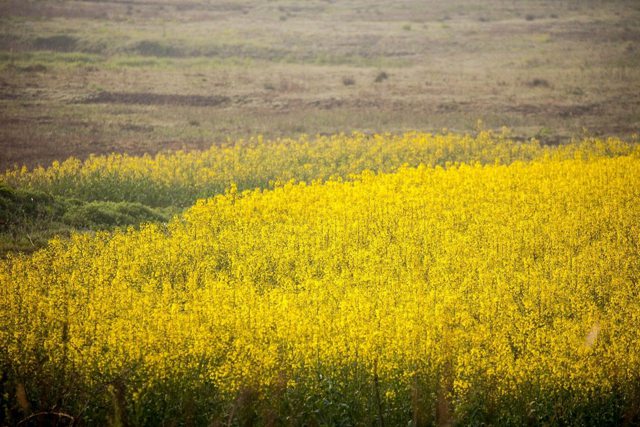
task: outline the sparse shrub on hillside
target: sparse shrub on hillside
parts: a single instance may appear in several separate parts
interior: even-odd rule
[[[356,84],[355,79],[352,77],[343,77],[342,80],[343,85],[347,86],[351,86]]]
[[[375,79],[375,83],[379,83],[384,81],[388,79],[389,77],[389,75],[384,71],[382,71],[377,74]]]
[[[539,78],[535,78],[527,82],[527,86],[531,87],[532,88],[547,88],[551,87],[551,84],[545,79]]]

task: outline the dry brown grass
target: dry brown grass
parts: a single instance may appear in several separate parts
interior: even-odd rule
[[[400,2],[357,0],[335,2],[322,0],[261,2],[253,0],[222,3],[178,0],[111,2],[43,1],[35,3],[13,0],[0,3],[0,169],[17,164],[44,164],[73,155],[125,151],[138,154],[178,148],[199,149],[229,138],[240,138],[259,133],[275,136],[360,130],[401,132],[408,129],[473,131],[479,118],[487,128],[511,127],[519,137],[540,136],[552,143],[585,133],[628,136],[640,129],[640,92],[631,88],[640,87],[640,6],[635,1],[581,1],[561,2],[492,0],[488,2],[404,0]]]

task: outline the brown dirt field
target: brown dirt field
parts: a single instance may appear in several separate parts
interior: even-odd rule
[[[486,128],[510,127],[515,138],[539,138],[549,144],[587,135],[632,137],[640,130],[640,3],[630,0],[544,1],[403,0],[394,3],[374,0],[240,1],[62,1],[0,0],[0,170],[17,165],[46,165],[70,156],[82,157],[116,151],[139,154],[178,149],[202,149],[219,142],[262,134],[268,137],[340,132],[401,132],[409,130],[475,132],[480,119]]]
[[[230,103],[230,98],[225,96],[210,96],[190,95],[168,94],[157,94],[145,92],[141,93],[109,92],[103,91],[89,96],[80,103],[93,104],[118,104],[149,105],[178,105],[200,107],[213,107]]]

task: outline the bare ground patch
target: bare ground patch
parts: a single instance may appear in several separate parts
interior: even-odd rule
[[[198,95],[159,94],[144,92],[131,93],[103,91],[99,93],[91,95],[83,99],[80,103],[91,104],[97,104],[101,103],[110,104],[154,105],[184,106],[201,107],[214,107],[227,105],[231,102],[231,98],[226,96],[216,95],[208,96]]]
[[[511,112],[521,114],[525,116],[530,115],[540,115],[557,116],[563,118],[579,117],[580,116],[595,114],[607,107],[600,103],[568,105],[551,104],[527,104],[511,105],[506,108],[507,112]]]

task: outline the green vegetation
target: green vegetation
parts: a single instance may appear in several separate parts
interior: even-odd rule
[[[173,209],[154,209],[135,202],[88,201],[51,195],[41,191],[10,188],[0,182],[0,258],[10,252],[30,252],[44,246],[51,237],[59,235],[67,235],[74,230],[102,230],[137,225],[144,222],[159,222],[168,220]]]
[[[15,168],[0,176],[0,183],[4,183],[2,195],[3,207],[0,252],[15,250],[30,250],[40,247],[55,233],[68,233],[69,229],[88,230],[105,229],[167,220],[170,216],[190,206],[199,198],[207,198],[223,193],[232,187],[239,191],[268,188],[290,181],[325,181],[332,178],[348,179],[353,174],[368,170],[378,173],[394,171],[403,166],[427,165],[445,167],[459,163],[504,164],[550,157],[561,159],[589,156],[612,157],[637,153],[637,144],[613,138],[607,140],[587,139],[556,146],[546,146],[536,140],[514,141],[506,128],[503,133],[479,132],[475,137],[470,135],[411,133],[400,135],[369,135],[361,134],[308,137],[293,139],[266,140],[260,137],[214,146],[204,151],[178,152],[139,157],[126,155],[92,156],[84,162],[74,158],[55,163],[50,168]]]

